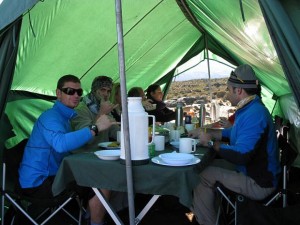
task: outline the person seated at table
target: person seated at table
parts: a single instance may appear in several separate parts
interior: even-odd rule
[[[146,111],[150,111],[155,109],[156,105],[152,104],[152,100],[151,99],[147,99],[143,90],[141,87],[135,87],[131,88],[128,92],[128,97],[141,97],[142,99],[142,104]]]
[[[113,86],[112,91],[110,97],[110,102],[115,105],[117,105],[111,112],[111,114],[113,117],[117,122],[121,122],[121,114],[122,110],[121,97],[120,83],[118,82],[116,83],[114,83]]]
[[[279,156],[275,130],[271,115],[260,99],[261,91],[261,87],[256,77],[254,70],[248,65],[241,65],[232,72],[227,82],[228,90],[228,98],[232,105],[237,107],[235,115],[235,121],[232,127],[221,130],[212,130],[203,128],[199,128],[190,132],[188,136],[199,138],[202,145],[211,145],[211,151],[216,151],[220,157],[235,165],[235,170],[230,170],[225,168],[210,166],[203,170],[200,174],[200,183],[194,190],[193,204],[192,209],[199,224],[211,225],[216,223],[216,212],[214,207],[215,193],[214,186],[217,180],[227,188],[254,200],[262,200],[272,193],[275,189],[278,182],[277,178],[280,171]],[[221,143],[222,138],[229,138],[229,144]]]
[[[156,104],[156,109],[148,112],[149,115],[154,115],[156,119],[156,122],[163,122],[161,123],[168,122],[176,119],[176,112],[166,107],[166,105],[163,101],[163,93],[160,86],[157,84],[152,84],[147,88],[146,93],[147,99],[152,101],[152,104]]]
[[[94,78],[91,87],[91,92],[86,95],[75,109],[77,113],[77,116],[73,118],[71,122],[74,130],[80,129],[84,127],[92,125],[100,116],[105,114],[108,115],[111,120],[115,121],[112,115],[111,116],[111,111],[117,107],[118,107],[118,104],[112,104],[109,100],[110,95],[112,90],[113,83],[111,78],[106,76],[98,76]],[[113,125],[108,129],[98,133],[100,134],[92,140],[88,145],[96,147],[99,142],[106,142],[110,140],[110,139],[117,140],[117,133],[120,129],[120,125]]]
[[[91,126],[86,126],[76,131],[71,130],[70,121],[76,114],[74,108],[78,105],[83,92],[80,81],[75,75],[65,75],[58,80],[56,92],[57,99],[52,108],[42,113],[35,123],[31,135],[25,148],[23,158],[20,165],[19,172],[19,181],[22,193],[32,197],[41,198],[49,198],[53,197],[52,190],[52,184],[59,167],[64,157],[70,154],[71,151],[81,147],[92,139],[99,132],[106,130],[117,122],[111,121],[106,114],[99,116]],[[88,188],[90,198],[88,202],[91,214],[91,224],[102,224],[105,213],[105,209],[97,197],[92,190]],[[102,191],[108,198],[110,191],[103,189]]]

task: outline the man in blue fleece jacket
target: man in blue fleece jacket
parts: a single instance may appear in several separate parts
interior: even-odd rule
[[[113,122],[105,115],[100,116],[94,125],[75,131],[71,130],[70,120],[77,115],[74,109],[79,103],[83,92],[80,81],[75,75],[65,75],[59,79],[56,90],[57,100],[52,108],[42,113],[34,125],[31,135],[25,148],[24,155],[19,170],[19,182],[23,193],[29,196],[33,196],[39,198],[50,198],[53,196],[52,191],[52,183],[60,165],[64,157],[68,155],[71,151],[79,148],[91,140],[99,132],[107,129],[117,122]],[[91,211],[91,223],[96,224],[101,224],[105,213],[105,209],[97,197],[98,196],[94,196],[89,199],[89,207]],[[103,194],[109,195],[109,190],[102,190]]]
[[[194,137],[199,137],[201,145],[209,145],[224,159],[235,165],[235,170],[231,170],[219,167],[209,166],[200,174],[201,183],[194,189],[194,196],[192,209],[197,220],[200,224],[211,225],[216,223],[216,213],[214,205],[215,197],[214,186],[217,180],[227,188],[235,192],[240,193],[251,199],[258,200],[264,199],[274,191],[277,185],[277,180],[280,170],[279,155],[275,130],[271,116],[267,109],[263,104],[260,97],[261,88],[253,70],[249,65],[241,65],[232,72],[227,82],[228,90],[228,98],[232,105],[237,107],[233,126],[222,131],[197,129],[190,132],[189,136]],[[228,144],[221,143],[221,139],[230,139]]]

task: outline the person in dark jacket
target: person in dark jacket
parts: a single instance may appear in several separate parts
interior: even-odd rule
[[[279,154],[277,144],[276,134],[272,118],[268,110],[261,101],[260,95],[261,89],[253,69],[248,65],[241,65],[232,72],[227,82],[228,90],[228,98],[232,105],[237,107],[234,124],[229,128],[221,130],[197,129],[190,132],[189,136],[199,138],[202,145],[210,145],[218,155],[235,166],[234,170],[222,167],[210,166],[200,173],[200,183],[194,190],[194,196],[192,209],[199,224],[211,225],[216,223],[217,215],[214,207],[215,195],[214,186],[217,180],[227,188],[254,200],[261,200],[267,197],[276,189],[278,182],[278,175],[280,171]],[[225,139],[229,139],[229,143],[225,144],[220,141]]]
[[[157,84],[153,84],[149,86],[146,91],[147,93],[146,95],[148,99],[152,101],[152,104],[156,104],[156,109],[151,111],[147,111],[149,115],[154,115],[156,119],[156,122],[163,122],[161,123],[172,121],[170,120],[175,120],[176,116],[176,112],[166,107],[166,105],[163,101],[163,93],[159,85]]]

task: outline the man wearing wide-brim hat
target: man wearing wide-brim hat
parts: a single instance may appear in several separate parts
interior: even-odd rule
[[[253,69],[248,65],[241,65],[231,72],[230,76],[227,82],[228,90],[228,98],[233,106],[237,106],[237,110],[235,116],[235,121],[232,127],[218,131],[199,129],[191,131],[189,136],[199,138],[202,145],[211,147],[210,151],[216,151],[220,157],[231,163],[235,166],[234,170],[213,166],[208,167],[200,173],[200,183],[194,190],[194,196],[192,209],[196,217],[197,221],[201,224],[210,225],[215,224],[217,215],[214,207],[215,195],[214,186],[217,180],[227,188],[233,191],[255,200],[262,200],[274,191],[278,183],[277,178],[280,171],[280,166],[278,158],[278,150],[275,130],[271,116],[269,112],[262,102],[260,97],[261,91],[261,87]],[[228,143],[220,142],[225,139],[229,139]]]

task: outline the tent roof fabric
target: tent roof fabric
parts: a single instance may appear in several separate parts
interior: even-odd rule
[[[110,76],[117,82],[119,77],[117,42],[114,1],[90,1],[86,5],[78,1],[45,1],[38,4],[28,13],[24,16],[20,39],[20,45],[12,90],[26,90],[32,92],[50,95],[54,95],[56,82],[61,75],[70,73],[80,77],[85,91],[89,90],[94,77],[103,74]],[[137,1],[133,5],[123,4],[123,21],[126,67],[127,86],[139,85],[145,88],[151,83],[159,79],[173,68],[197,40],[201,34],[189,22],[184,16],[175,1]]]
[[[145,1],[122,1],[122,8],[125,60],[126,85],[128,89],[134,86],[140,86],[145,89],[151,83],[158,82],[164,85],[167,89],[175,71],[176,67],[207,48],[214,54],[219,56],[231,63],[237,65],[246,63],[252,65],[260,81],[264,85],[279,99],[284,96],[293,96],[291,102],[299,104],[300,100],[299,43],[300,25],[298,24],[300,3],[294,0],[281,1],[277,0],[259,0],[237,1],[228,0],[218,1],[190,0],[149,0]],[[30,119],[32,124],[39,114],[52,103],[49,98],[54,97],[57,80],[64,74],[73,74],[81,78],[83,88],[86,94],[90,89],[91,83],[94,77],[100,75],[109,75],[115,82],[119,82],[119,70],[115,7],[114,1],[106,1],[90,0],[84,3],[78,0],[46,0],[42,1],[30,0],[23,1],[13,0],[4,0],[0,5],[0,47],[6,31],[12,26],[14,19],[22,22],[19,38],[16,61],[6,109],[7,114],[16,108],[15,104],[23,98],[30,102],[31,112],[27,106],[23,105],[25,114],[17,118],[9,118],[16,129],[22,132],[24,136],[29,135],[31,127],[26,122],[26,130],[22,124],[25,116]],[[2,56],[0,51],[0,72],[3,64]],[[1,82],[5,79],[0,73]],[[41,105],[41,98],[45,104]]]
[[[184,7],[179,7],[175,1],[139,1],[129,4],[123,3],[123,19],[127,86],[139,85],[145,88],[150,84],[158,80],[173,69],[187,52],[199,38],[203,39],[203,34],[193,27],[185,16],[191,14],[196,22],[200,31],[204,30],[208,38],[208,47],[211,51],[224,57],[238,64],[247,63],[253,66],[261,82],[279,97],[291,92],[289,85],[285,77],[279,60],[257,1],[243,1],[243,12],[245,16],[244,22],[238,1],[225,0],[221,3],[217,1],[181,1],[189,11],[183,15]],[[103,74],[111,76],[117,82],[119,78],[116,27],[114,2],[108,1],[90,1],[84,5],[79,1],[45,1],[37,3],[29,12],[24,14],[17,60],[12,90],[21,90],[48,95],[55,95],[55,83],[61,75],[71,73],[81,78],[84,89],[88,92],[92,80],[95,76]],[[203,41],[198,51],[205,49],[205,42]]]

